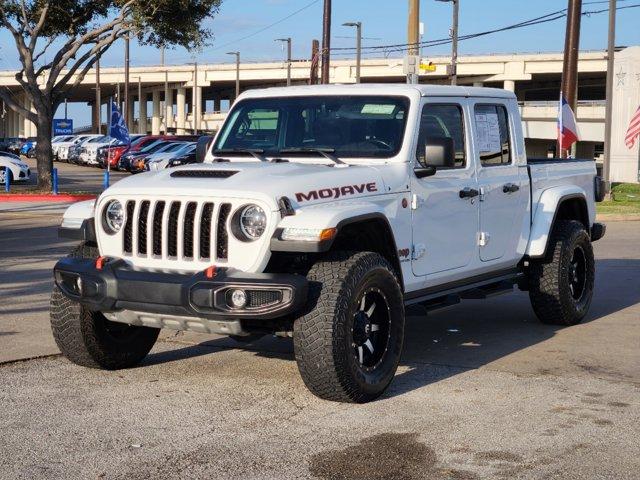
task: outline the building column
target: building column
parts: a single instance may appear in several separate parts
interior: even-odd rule
[[[24,136],[27,137],[35,136],[35,128],[32,129],[33,124],[32,123],[27,117],[24,117]],[[24,107],[28,110],[32,111],[33,107],[31,102],[27,97],[25,94],[24,105]],[[33,134],[32,132],[33,129]]]
[[[165,100],[165,126],[167,131],[170,128],[174,127],[173,104],[173,89],[169,88]]]
[[[127,114],[126,125],[130,132],[132,131],[132,128],[134,124],[134,111],[135,99],[134,95],[130,92],[128,97],[129,101],[129,105],[127,107]]]
[[[508,91],[515,92],[515,81],[511,80],[506,80],[505,79],[503,88]]]
[[[473,82],[473,87],[482,87],[484,86],[483,82]]]
[[[177,130],[177,134],[181,135],[185,135],[186,111],[186,88],[177,88],[177,124],[176,126]]]
[[[13,121],[13,136],[15,137],[19,137],[21,133],[21,117],[20,113],[16,112],[14,112]]]
[[[214,97],[214,104],[213,108],[214,112],[220,112],[221,110],[221,98],[219,94],[216,94]]]
[[[143,92],[141,97],[139,100],[139,119],[138,132],[141,134],[147,134],[147,94]]]
[[[192,126],[194,130],[200,129],[202,107],[201,109],[202,87],[195,87],[194,85],[192,95],[192,112],[193,124]]]
[[[156,135],[160,134],[161,119],[160,104],[160,91],[154,90],[152,93],[152,135]]]

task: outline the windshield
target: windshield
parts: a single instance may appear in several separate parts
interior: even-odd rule
[[[266,155],[273,156],[281,154],[308,154],[314,150],[330,150],[338,157],[363,157],[390,158],[398,153],[402,145],[409,103],[408,98],[384,96],[310,96],[306,97],[281,97],[250,99],[239,102],[234,108],[215,144],[214,150],[228,151],[237,150],[260,150]]]

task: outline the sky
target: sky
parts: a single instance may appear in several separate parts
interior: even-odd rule
[[[168,49],[165,56],[167,64],[180,64],[196,60],[201,63],[230,63],[234,59],[225,53],[236,49],[241,52],[243,61],[283,60],[287,54],[275,38],[292,37],[293,58],[300,59],[309,58],[312,39],[321,39],[323,0],[223,0],[219,13],[207,23],[215,35],[210,44],[196,53],[182,48]],[[408,0],[333,0],[332,29],[332,47],[352,47],[355,43],[355,29],[341,26],[345,22],[361,21],[363,25],[363,46],[385,45],[406,43]],[[559,10],[567,6],[567,0],[460,0],[460,35],[475,33],[516,23]],[[554,22],[518,29],[460,42],[459,54],[531,52],[557,52],[563,49],[565,29],[565,18]],[[451,22],[452,4],[433,0],[421,0],[420,17],[425,26],[424,40],[447,38]],[[607,12],[583,17],[580,50],[604,50],[607,44]],[[618,11],[616,46],[640,45],[640,7]],[[0,70],[15,69],[19,65],[12,40],[7,31],[0,31]],[[131,44],[131,66],[160,64],[159,49]],[[120,66],[123,61],[123,48],[116,44],[103,57],[102,66]],[[583,0],[583,11],[606,10],[609,1]],[[445,55],[450,52],[450,46],[444,45],[423,50],[423,57]],[[618,0],[618,7],[640,5],[640,0]]]

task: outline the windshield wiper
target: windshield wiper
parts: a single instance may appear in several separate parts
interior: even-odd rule
[[[252,155],[255,158],[259,160],[265,162],[270,161],[263,155],[264,151],[263,149],[255,149],[233,148],[229,148],[227,149],[218,149],[213,151],[214,154],[221,154],[240,153],[244,153]]]
[[[301,153],[299,152],[308,153],[317,153],[328,159],[332,160],[335,164],[344,164],[344,162],[334,155],[335,149],[331,148],[327,148],[301,147],[292,147],[290,148],[283,149],[277,152],[281,154],[294,153]]]

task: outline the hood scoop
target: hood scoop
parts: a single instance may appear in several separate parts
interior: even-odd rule
[[[173,178],[228,178],[240,172],[237,171],[227,170],[178,170],[171,173],[170,176]]]

